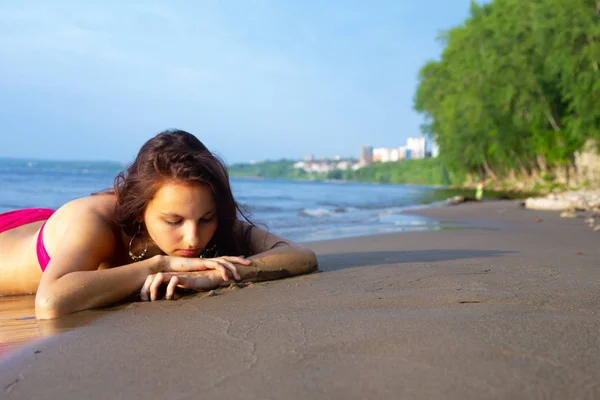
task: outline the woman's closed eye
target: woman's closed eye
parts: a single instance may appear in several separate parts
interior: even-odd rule
[[[216,215],[217,214],[212,214],[211,216],[202,218],[199,221],[199,223],[209,223],[213,221]],[[166,223],[173,226],[177,226],[184,222],[183,221],[182,219],[177,219],[179,220],[165,220]]]
[[[202,223],[208,223],[214,220],[215,214],[210,215],[212,216],[201,218],[199,222]]]

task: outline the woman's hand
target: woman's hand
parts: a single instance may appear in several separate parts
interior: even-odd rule
[[[226,256],[214,258],[193,258],[169,256],[165,256],[159,273],[148,275],[144,284],[140,292],[140,296],[143,301],[153,301],[158,299],[158,291],[162,284],[167,284],[165,299],[173,299],[175,288],[191,289],[196,290],[208,290],[219,286],[222,281],[230,281],[230,273],[235,280],[241,279],[235,265],[249,266],[252,262],[242,257]]]
[[[163,264],[160,272],[183,272],[200,271],[215,270],[220,272],[224,281],[229,281],[229,273],[231,273],[234,279],[238,280],[241,279],[236,268],[236,264],[244,266],[248,266],[251,265],[251,261],[241,257],[229,256],[225,256],[214,258],[193,258],[170,256],[165,256]]]
[[[186,272],[171,272],[148,275],[144,284],[140,292],[141,301],[154,301],[159,299],[159,289],[163,284],[167,284],[165,295],[165,299],[170,300],[174,298],[175,288],[198,290],[197,291],[214,289],[223,281],[218,271],[212,270],[210,271]]]

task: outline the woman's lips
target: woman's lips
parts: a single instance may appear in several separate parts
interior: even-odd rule
[[[187,249],[185,250],[179,250],[179,253],[186,257],[191,257],[196,256],[199,252],[199,250],[197,249]]]

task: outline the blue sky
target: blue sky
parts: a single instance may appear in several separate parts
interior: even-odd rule
[[[338,155],[358,157],[361,144],[388,147],[404,145],[407,136],[418,136],[422,118],[411,109],[418,71],[426,61],[438,58],[442,48],[435,39],[439,31],[460,24],[468,14],[470,0],[432,0],[422,3],[415,0],[365,1],[337,0],[273,1],[268,0],[143,2],[113,1],[3,1],[0,5],[0,157],[37,158],[57,160],[132,160],[142,143],[163,129],[176,128],[190,131],[229,163],[266,159],[301,158],[311,152],[317,157]]]

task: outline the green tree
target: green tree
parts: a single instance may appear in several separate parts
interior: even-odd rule
[[[425,116],[424,131],[439,144],[442,159],[452,169],[478,175],[503,176],[516,172],[520,174],[543,173],[571,164],[575,153],[590,138],[600,138],[600,83],[598,65],[600,58],[600,0],[497,0],[482,6],[472,2],[469,18],[462,25],[444,32],[439,38],[444,47],[440,60],[427,63],[420,71],[420,80],[415,96],[415,109]]]

